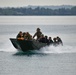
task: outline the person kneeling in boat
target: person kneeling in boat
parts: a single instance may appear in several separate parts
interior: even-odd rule
[[[36,32],[33,37],[33,39],[36,35],[37,36],[37,40],[39,40],[42,34],[42,31],[41,33],[40,28],[37,28]]]
[[[49,41],[48,36],[45,36],[45,44],[46,42],[48,46]]]
[[[24,40],[22,31],[20,31],[17,36],[16,39],[20,40]]]
[[[60,37],[57,36],[57,40],[58,44],[63,46],[63,43]]]
[[[59,45],[57,39],[58,38],[53,38],[53,44],[54,46],[58,46]]]
[[[23,33],[24,40],[32,40],[32,34],[31,36],[29,32],[24,33],[26,32]]]
[[[54,46],[62,45],[63,47],[63,43],[61,39],[60,37],[59,39],[58,35],[56,38],[53,38],[54,42],[53,43]]]
[[[45,38],[43,34],[42,34],[39,40],[37,41],[44,43],[45,43]]]
[[[53,43],[52,37],[49,37],[49,40],[48,45],[52,45]]]
[[[41,39],[40,37],[39,42],[46,43],[48,45],[49,45],[48,42],[49,44],[48,36],[43,37],[45,36],[43,35],[41,35]]]

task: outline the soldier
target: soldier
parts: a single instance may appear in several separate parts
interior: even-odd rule
[[[37,28],[37,30],[33,37],[33,39],[36,35],[37,36],[37,40],[39,40],[42,34],[42,31],[41,33],[40,28]]]

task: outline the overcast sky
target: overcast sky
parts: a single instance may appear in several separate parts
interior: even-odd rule
[[[0,0],[0,7],[9,7],[7,6],[14,7],[18,7],[19,5],[19,7],[23,6],[34,5],[41,5],[39,6],[43,5],[41,6],[46,5],[76,5],[76,0]]]

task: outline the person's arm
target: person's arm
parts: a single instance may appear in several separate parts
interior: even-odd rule
[[[36,32],[33,37],[34,38],[37,34]]]

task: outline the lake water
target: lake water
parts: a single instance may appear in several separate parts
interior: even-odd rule
[[[0,25],[76,25],[76,16],[0,16]]]
[[[47,75],[76,75],[76,16],[0,16],[0,75],[42,75],[40,74]],[[41,49],[38,52],[37,50],[30,54],[19,52],[13,47],[9,39],[10,38],[15,38],[19,31],[27,32],[27,30],[30,34],[34,35],[35,32],[37,27],[39,27],[43,33],[44,35],[51,36],[53,38],[57,36],[59,36],[62,40],[64,45],[62,46],[55,47],[53,46],[45,47]]]

